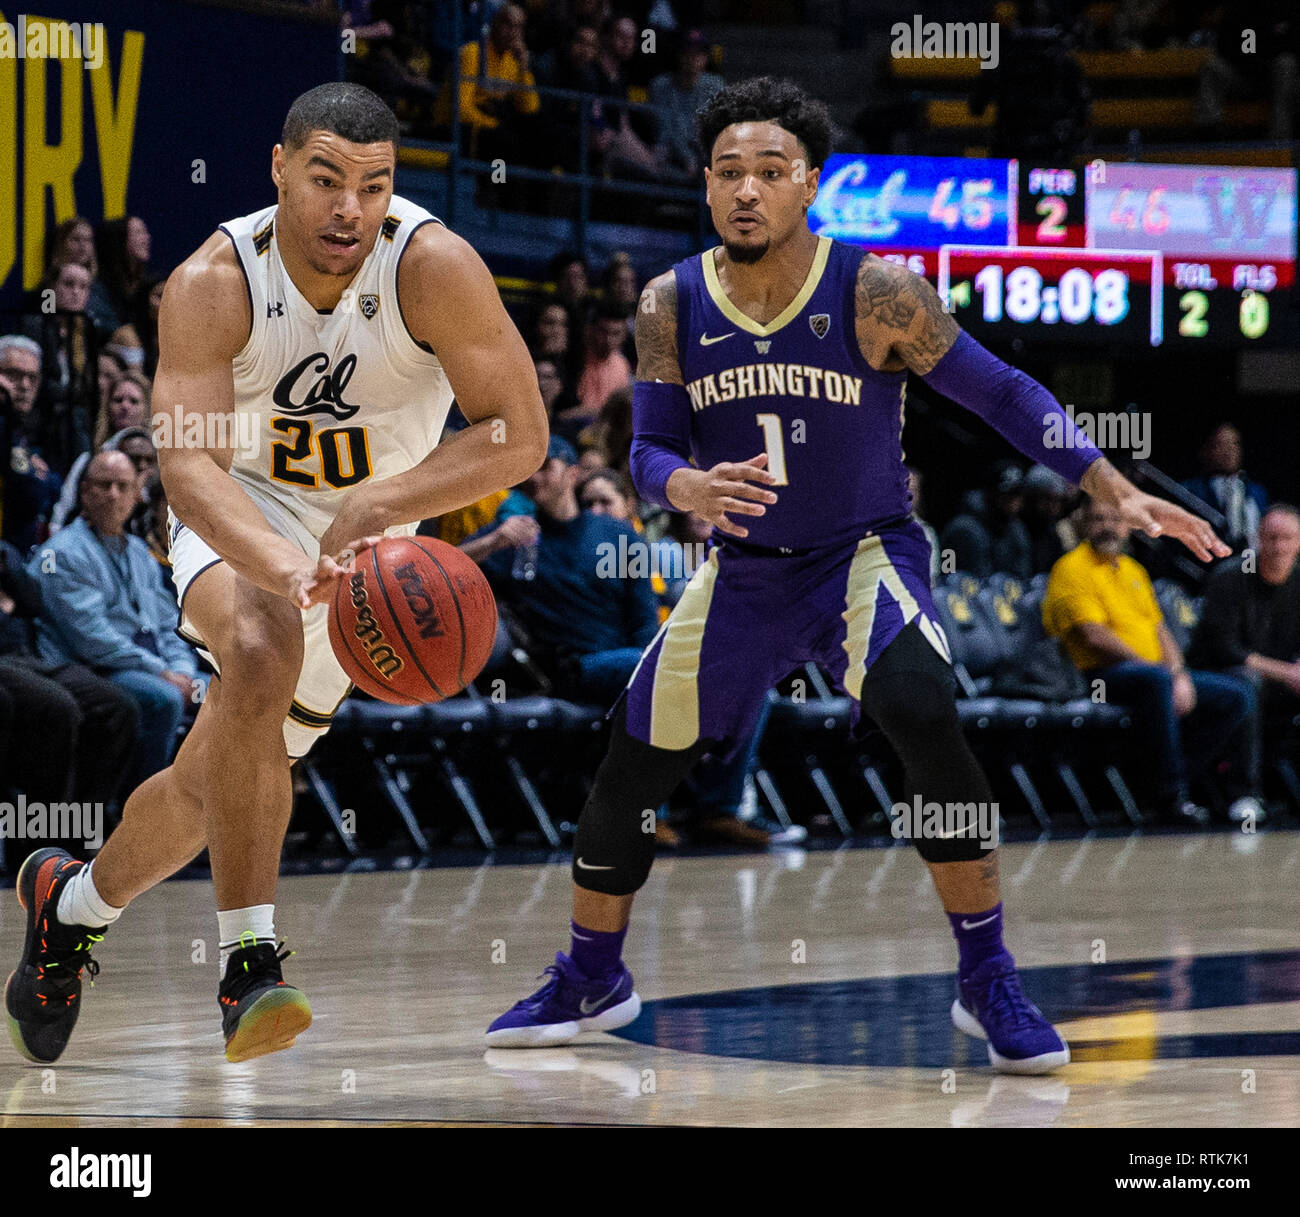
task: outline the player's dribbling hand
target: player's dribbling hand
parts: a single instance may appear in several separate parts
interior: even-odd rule
[[[314,568],[309,566],[298,571],[290,578],[291,598],[304,611],[315,604],[328,603],[334,596],[338,580],[347,576],[354,568],[356,558],[377,544],[382,538],[381,534],[357,539],[351,542],[335,555],[323,549]]]
[[[1176,538],[1202,561],[1230,556],[1232,548],[1217,537],[1207,522],[1171,502],[1139,491],[1126,497],[1116,504],[1128,526],[1152,536],[1166,536]]]
[[[707,470],[675,470],[669,480],[673,484],[670,501],[682,510],[692,511],[726,534],[741,538],[748,537],[748,529],[730,520],[727,513],[749,516],[762,516],[766,511],[766,505],[777,502],[777,494],[763,487],[775,484],[776,478],[765,468],[768,458],[765,452],[744,462],[722,462]]]

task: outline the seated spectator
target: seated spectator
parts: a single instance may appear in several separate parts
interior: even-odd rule
[[[658,628],[654,600],[648,580],[628,578],[601,578],[598,572],[603,544],[617,545],[619,534],[636,539],[630,525],[580,510],[576,496],[577,456],[571,445],[553,436],[544,465],[524,485],[536,505],[538,532],[535,578],[521,589],[511,579],[512,557],[503,549],[482,561],[483,568],[530,634],[536,660],[554,674],[562,694],[610,705]]]
[[[1260,521],[1257,561],[1249,564],[1233,558],[1220,563],[1210,574],[1199,619],[1188,653],[1189,664],[1249,680],[1256,690],[1262,722],[1256,719],[1252,742],[1255,766],[1260,764],[1260,728],[1271,722],[1288,729],[1300,710],[1300,574],[1297,570],[1297,558],[1300,553],[1300,511],[1288,505],[1275,503]],[[1243,818],[1247,809],[1260,818],[1259,808],[1233,806],[1231,818]],[[1295,739],[1286,740],[1293,749]]]
[[[599,465],[611,467],[630,478],[630,451],[633,437],[632,416],[632,390],[628,385],[614,390],[604,402],[596,419],[580,432],[579,439],[586,449],[599,454]]]
[[[119,321],[124,324],[130,321],[134,298],[147,277],[151,252],[151,235],[145,222],[138,216],[102,221],[96,233],[96,249],[100,278],[109,301]]]
[[[635,128],[628,107],[612,103],[628,101],[628,83],[624,67],[636,55],[638,34],[636,23],[627,15],[611,14],[603,23],[595,67],[598,90],[602,96],[611,99],[611,104],[600,107],[600,126],[595,142],[602,155],[604,168],[608,175],[654,181],[660,177],[661,166],[656,151],[643,140]]]
[[[145,376],[151,379],[155,375],[159,352],[158,337],[158,317],[166,279],[150,275],[145,279],[133,303],[131,323],[144,354],[142,369]]]
[[[549,277],[555,284],[555,300],[566,309],[569,321],[569,338],[571,345],[582,333],[582,327],[588,318],[593,302],[590,284],[590,270],[585,260],[570,251],[563,251],[552,260]]]
[[[98,343],[94,329],[84,311],[89,288],[89,274],[83,266],[71,263],[52,265],[40,290],[53,292],[54,313],[45,311],[27,316],[23,324],[24,333],[38,344],[41,354],[41,387],[35,415],[39,420],[40,447],[45,460],[63,477],[77,455],[90,447],[90,421],[98,404]]]
[[[126,454],[106,450],[92,458],[81,484],[81,514],[31,557],[27,570],[40,584],[44,612],[38,624],[38,647],[43,660],[52,663],[80,662],[112,681],[134,699],[140,711],[140,740],[134,775],[136,784],[167,766],[174,752],[177,730],[187,709],[196,709],[203,695],[193,651],[174,633],[179,620],[176,602],[166,594],[157,564],[141,540],[123,530],[140,498],[140,479]]]
[[[654,108],[659,127],[656,155],[660,168],[660,180],[696,183],[700,181],[706,155],[699,146],[696,119],[699,109],[724,86],[722,77],[705,71],[709,55],[709,43],[698,30],[689,30],[678,51],[675,71],[655,77],[650,83],[649,102]]]
[[[95,328],[98,339],[103,343],[122,323],[98,275],[98,263],[95,251],[95,232],[89,220],[76,216],[57,225],[53,233],[47,265],[73,263],[86,268],[91,280],[85,310]]]
[[[1065,518],[1067,502],[1071,495],[1070,483],[1043,465],[1035,465],[1026,474],[1023,485],[1024,502],[1021,514],[1030,542],[1030,562],[1033,575],[1050,572],[1055,563],[1079,542]]]
[[[1087,539],[1059,561],[1052,570],[1042,606],[1043,625],[1050,636],[1063,640],[1072,662],[1091,680],[1102,682],[1105,700],[1130,707],[1145,744],[1144,753],[1161,818],[1174,823],[1205,824],[1209,814],[1189,798],[1189,778],[1235,743],[1237,798],[1258,798],[1258,774],[1250,772],[1248,724],[1257,707],[1253,688],[1243,680],[1207,671],[1189,669],[1161,613],[1150,578],[1142,566],[1121,551],[1127,529],[1118,510],[1090,500],[1085,517]]]
[[[603,467],[581,475],[576,488],[580,509],[627,523],[638,533],[644,533],[644,528],[639,515],[637,498],[627,475],[607,467]]]
[[[151,419],[151,384],[147,377],[133,370],[120,375],[109,394],[105,406],[97,417],[92,438],[95,450],[99,450],[110,435],[131,427],[149,427]]]
[[[611,299],[625,310],[628,317],[634,317],[640,297],[639,277],[628,255],[621,251],[614,254],[606,268],[603,283],[606,298]]]
[[[594,95],[591,101],[547,96],[542,114],[541,163],[546,168],[559,168],[569,173],[577,173],[581,168],[580,145],[580,126],[585,112],[592,135],[599,129],[599,107],[594,98],[600,87],[594,66],[600,46],[596,27],[577,22],[569,32],[561,48],[551,50],[538,61],[538,83],[548,88]],[[594,170],[596,153],[593,143],[589,143],[590,153],[589,170]]]
[[[16,335],[0,336],[0,535],[23,554],[43,538],[63,485],[59,475],[52,471],[40,452],[41,436],[35,407],[41,380],[41,350],[32,340]]]
[[[22,557],[14,547],[0,541],[0,693],[10,709],[7,756],[0,756],[0,771],[32,800],[49,803],[70,801],[107,804],[116,800],[125,770],[135,748],[139,714],[133,700],[117,686],[78,663],[42,661],[33,644],[32,623],[42,610],[41,583],[24,569]]]
[[[157,455],[152,442],[151,434],[145,427],[124,427],[107,438],[98,451],[124,451],[136,469],[140,488],[139,499],[126,527],[129,532],[140,536],[148,511],[147,485],[157,471]],[[86,453],[77,459],[64,482],[50,517],[50,535],[55,534],[75,517],[81,500],[80,484],[94,454]]]
[[[966,510],[951,520],[941,533],[941,548],[952,551],[956,569],[982,579],[996,572],[1005,572],[1027,581],[1033,576],[1029,534],[1020,518],[1023,502],[1023,472],[1010,460],[995,464],[984,492],[968,496]]]
[[[536,82],[529,67],[530,55],[524,39],[526,16],[518,4],[508,4],[496,10],[486,42],[471,41],[460,47],[459,111],[465,149],[471,157],[484,160],[503,159],[509,164],[531,164],[535,156],[537,134],[532,119],[540,110],[540,99],[534,87]],[[450,79],[438,106],[437,120],[441,126],[449,122],[452,84]]]
[[[98,372],[97,376],[98,404],[97,419],[106,412],[113,389],[125,370],[125,365],[117,355],[101,346],[98,357]]]
[[[627,326],[616,304],[602,303],[587,328],[586,354],[577,386],[578,405],[557,414],[557,423],[569,428],[580,427],[594,420],[609,396],[617,390],[629,388],[633,380],[632,366],[621,350]]]
[[[603,298],[620,309],[626,320],[627,331],[622,350],[631,363],[635,361],[634,324],[640,295],[639,277],[627,254],[619,251],[611,259],[602,278]]]
[[[1241,434],[1235,426],[1225,422],[1216,427],[1205,440],[1200,453],[1203,475],[1182,482],[1183,487],[1222,513],[1228,521],[1228,529],[1223,539],[1236,550],[1257,547],[1259,520],[1268,505],[1268,494],[1263,486],[1249,479],[1242,470],[1243,450]]]
[[[558,360],[549,358],[536,358],[534,365],[543,402],[549,419],[553,419],[559,411],[570,409],[577,404],[577,400],[567,386]]]
[[[534,322],[529,346],[535,360],[548,359],[553,360],[567,390],[580,368],[581,354],[580,344],[572,337],[574,333],[568,309],[564,304],[557,300],[545,304],[539,311]]]

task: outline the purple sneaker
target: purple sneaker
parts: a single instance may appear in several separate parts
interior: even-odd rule
[[[621,962],[616,972],[604,978],[593,979],[580,972],[569,957],[561,952],[543,974],[549,978],[539,991],[515,1005],[492,1023],[485,1036],[491,1048],[536,1048],[568,1044],[582,1032],[611,1030],[627,1025],[639,1015],[642,1003],[634,990],[631,973]]]
[[[983,962],[969,977],[959,978],[959,995],[952,1005],[950,1018],[958,1029],[976,1038],[987,1040],[990,1063],[1002,1074],[1045,1074],[1068,1063],[1070,1056],[1067,1044],[1038,1008],[1029,1001],[1023,993],[1013,957],[1006,952]]]

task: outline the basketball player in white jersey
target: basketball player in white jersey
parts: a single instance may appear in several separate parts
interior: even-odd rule
[[[220,672],[173,764],[132,793],[120,824],[91,866],[53,848],[35,852],[19,872],[18,893],[29,918],[24,957],[5,988],[11,1034],[19,1051],[33,1061],[54,1061],[64,1049],[78,1014],[82,970],[99,971],[88,952],[129,902],[208,848],[217,900],[222,973],[219,995],[228,1060],[238,1061],[287,1047],[312,1019],[305,995],[282,979],[273,919],[278,863],[291,809],[290,764],[309,749],[351,687],[327,640],[326,610],[349,560],[387,534],[411,534],[417,524],[528,478],[544,461],[549,428],[530,357],[478,255],[430,214],[393,193],[398,122],[378,96],[355,84],[331,83],[305,93],[292,105],[271,163],[278,204],[221,226],[167,281],[159,321],[161,355],[153,395],[159,459],[170,508],[171,557],[181,608],[181,633],[203,649]],[[436,448],[453,397],[471,425]]]

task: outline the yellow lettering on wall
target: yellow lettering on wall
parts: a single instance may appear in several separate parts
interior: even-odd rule
[[[83,62],[79,59],[56,60],[30,57],[24,61],[24,180],[23,287],[29,290],[37,286],[44,270],[45,236],[45,191],[48,186],[53,198],[55,223],[76,215],[73,176],[83,156]],[[56,65],[61,81],[60,115],[62,130],[56,143],[47,142],[47,66]],[[48,29],[50,20],[27,16],[28,33],[35,22]]]
[[[103,195],[103,215],[106,220],[126,216],[126,200],[141,77],[145,37],[141,31],[128,30],[124,32],[116,108],[113,103],[112,76],[107,47],[101,65],[89,71]]]
[[[8,278],[16,262],[18,221],[17,200],[17,58],[0,57],[0,285]],[[0,12],[0,21],[5,19]]]

